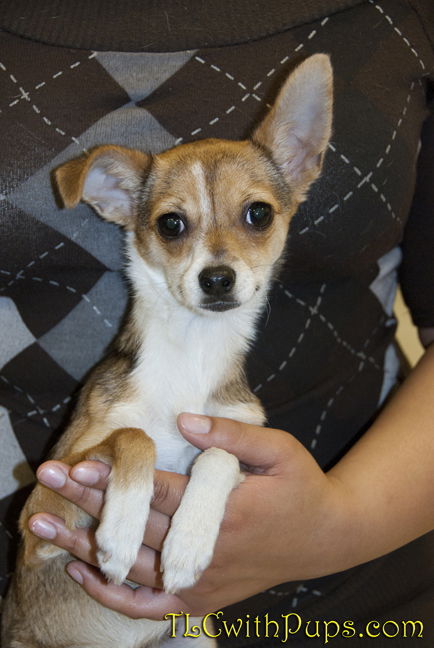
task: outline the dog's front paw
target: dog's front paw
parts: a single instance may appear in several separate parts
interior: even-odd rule
[[[98,548],[97,553],[97,559],[100,568],[108,580],[113,582],[118,585],[124,582],[137,557],[140,546],[143,536],[143,531],[141,531],[140,541],[136,538],[132,538],[130,533],[126,531],[120,534],[114,532],[112,527],[108,524],[103,523],[99,527],[96,533],[96,539]]]
[[[147,494],[145,488],[140,492],[135,492],[131,490],[124,492],[110,492],[103,511],[102,520],[96,532],[97,554],[98,563],[101,570],[108,579],[116,584],[124,582],[131,568],[135,562],[142,543],[145,528],[149,512],[149,503],[152,490]]]
[[[161,569],[163,576],[164,590],[169,593],[175,593],[182,589],[193,586],[210,563],[213,555],[214,539],[214,534],[207,533],[207,529],[187,529],[175,524],[171,528],[164,543],[161,558]]]
[[[211,562],[221,523],[223,519],[227,497],[234,487],[240,483],[239,459],[219,448],[209,448],[198,456],[192,470],[190,480],[180,504],[172,519],[171,527],[164,543],[161,559],[161,570],[163,574],[164,589],[171,594],[180,590],[194,585]]]

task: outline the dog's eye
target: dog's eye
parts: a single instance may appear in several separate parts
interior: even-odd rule
[[[159,217],[158,222],[158,229],[161,235],[166,238],[170,238],[170,239],[178,237],[185,231],[186,227],[182,217],[175,213],[169,213],[163,215]]]
[[[245,220],[247,224],[257,229],[265,229],[271,224],[273,216],[273,211],[271,205],[263,202],[253,202],[248,208],[245,214]]]

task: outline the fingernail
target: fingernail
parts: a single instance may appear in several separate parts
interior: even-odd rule
[[[60,488],[64,486],[66,482],[66,476],[64,472],[58,468],[48,467],[44,467],[39,469],[37,475],[40,482],[45,485],[52,488]]]
[[[33,520],[30,526],[31,531],[37,536],[41,538],[50,540],[55,538],[57,534],[57,530],[56,527],[45,520],[41,519]]]
[[[205,434],[210,432],[212,425],[212,421],[209,417],[201,415],[186,413],[182,413],[179,417],[179,422],[181,427],[186,431],[191,433],[200,434]]]
[[[98,471],[88,466],[75,466],[71,474],[74,480],[79,482],[84,485],[91,486],[95,484],[99,481],[100,475]]]
[[[79,584],[83,584],[83,576],[81,573],[75,566],[69,564],[66,566],[66,570],[70,577]]]

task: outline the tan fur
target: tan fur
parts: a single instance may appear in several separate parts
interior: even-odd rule
[[[96,161],[104,168],[110,168],[119,175],[120,186],[130,191],[134,201],[139,197],[135,195],[140,188],[140,181],[144,175],[150,163],[150,156],[136,150],[111,145],[94,148],[88,155],[84,155],[65,164],[55,170],[54,178],[61,195],[64,206],[70,208],[74,207],[83,199],[91,202],[90,197],[84,195],[84,187],[87,174]],[[130,222],[128,218],[118,212],[116,217],[110,218],[105,213],[104,216],[110,220],[114,220],[128,229]],[[95,210],[101,213],[98,206],[94,205]]]
[[[96,438],[101,437],[103,432],[99,430],[76,428],[75,433],[78,437],[77,441],[70,444],[74,452],[61,455],[62,460],[71,466],[85,460],[99,460],[113,467],[110,477],[111,482],[115,482],[116,487],[121,490],[127,490],[131,484],[137,483],[138,475],[147,469],[152,470],[155,463],[155,452],[152,440],[141,429],[121,429],[113,431],[110,435],[101,442],[84,450],[80,450],[80,445],[87,445]],[[87,525],[91,522],[90,518],[77,507],[72,505],[63,498],[39,483],[31,494],[21,514],[19,524],[24,540],[23,563],[27,566],[34,566],[39,564],[47,558],[57,556],[61,550],[35,537],[28,529],[28,520],[35,512],[47,510],[63,519],[67,527],[72,528]],[[105,420],[102,415],[100,421]],[[53,458],[57,458],[57,451]]]
[[[187,144],[155,156],[116,146],[99,146],[88,155],[64,164],[54,175],[65,206],[72,207],[84,199],[105,219],[119,223],[130,232],[133,257],[130,270],[136,294],[131,313],[110,354],[94,371],[83,390],[71,424],[56,447],[53,457],[73,464],[84,459],[100,459],[112,465],[109,489],[121,495],[151,478],[155,459],[154,442],[140,429],[113,424],[143,396],[137,393],[137,379],[149,318],[160,309],[160,301],[148,305],[140,293],[140,258],[164,280],[164,290],[170,292],[174,303],[190,317],[205,317],[197,297],[198,288],[188,276],[198,248],[206,265],[234,265],[252,294],[246,296],[247,306],[261,287],[264,292],[282,255],[290,221],[311,182],[318,176],[331,129],[331,69],[327,57],[318,54],[302,64],[286,82],[273,109],[254,133],[253,139],[241,142],[209,140]],[[5,648],[102,648],[124,646],[139,648],[160,638],[166,626],[144,620],[133,621],[99,606],[65,575],[64,568],[70,555],[31,535],[27,526],[30,515],[45,510],[62,517],[70,528],[95,524],[84,512],[45,487],[37,485],[19,518],[23,542],[14,582],[5,605],[3,638]],[[224,378],[213,387],[207,402],[208,414],[233,416],[249,422],[263,423],[262,407],[249,388],[242,368],[249,338],[225,365]],[[272,224],[263,231],[247,226],[244,213],[253,202],[268,202],[273,212]],[[166,240],[158,230],[158,219],[164,214],[176,212],[186,220],[186,235],[174,240]],[[304,90],[311,80],[315,82],[311,95]],[[314,106],[304,111],[303,96]],[[199,358],[206,370],[206,358]]]
[[[218,403],[226,405],[233,405],[237,403],[251,403],[255,405],[259,405],[259,400],[252,392],[248,385],[246,376],[241,362],[233,367],[232,373],[228,372],[227,379],[224,384],[217,389],[213,396]]]

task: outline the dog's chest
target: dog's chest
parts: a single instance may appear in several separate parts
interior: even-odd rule
[[[154,440],[157,455],[156,462],[156,468],[164,470],[175,471],[181,473],[187,473],[189,468],[199,451],[184,439],[177,428],[176,421],[177,415],[183,411],[190,411],[203,414],[206,410],[205,405],[198,403],[197,398],[195,403],[186,403],[186,407],[181,407],[168,399],[159,399],[157,403],[145,395],[126,403],[121,403],[114,408],[109,417],[109,426],[113,429],[124,427],[133,427],[143,429],[146,434]]]
[[[156,468],[186,473],[199,451],[182,437],[176,425],[176,417],[182,412],[205,414],[210,413],[211,405],[213,415],[218,415],[218,406],[212,397],[214,391],[224,380],[230,366],[231,349],[227,347],[221,348],[216,340],[211,343],[210,337],[199,330],[189,330],[183,336],[181,331],[178,336],[176,330],[170,335],[156,328],[149,331],[137,366],[129,378],[130,387],[128,400],[114,406],[109,414],[110,427],[115,428],[129,426],[143,429],[155,442],[157,453]]]

